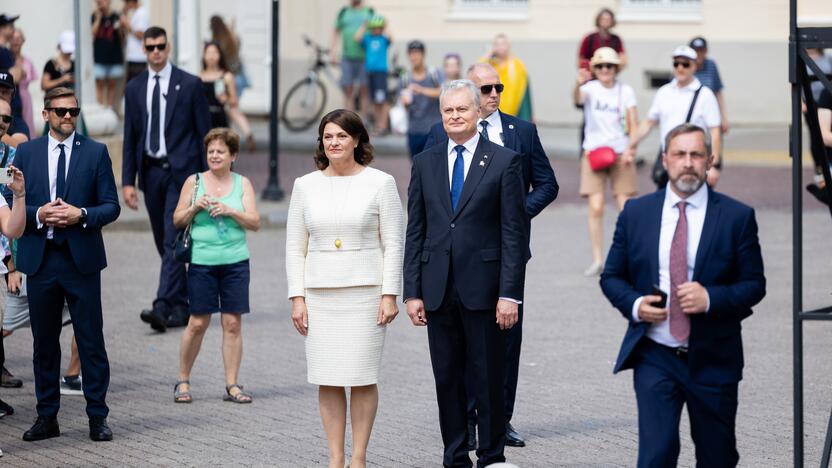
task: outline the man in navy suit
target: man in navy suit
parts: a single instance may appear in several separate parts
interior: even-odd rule
[[[18,244],[17,268],[27,275],[29,304],[34,353],[33,361],[38,415],[36,422],[22,437],[26,442],[60,436],[57,419],[60,403],[59,392],[61,353],[59,340],[64,302],[68,304],[80,357],[91,439],[95,441],[112,441],[112,432],[105,421],[109,411],[105,401],[110,373],[104,339],[101,299],[101,272],[107,265],[101,228],[118,219],[120,208],[110,159],[106,146],[75,133],[80,110],[73,90],[59,86],[45,94],[43,116],[49,127],[49,134],[18,146],[15,163],[26,176],[26,229]]]
[[[444,85],[439,100],[445,130],[450,137],[414,157],[409,192],[404,268],[404,293],[409,317],[415,326],[427,326],[431,360],[435,379],[441,433],[444,445],[443,465],[447,467],[469,467],[465,373],[469,371],[475,395],[480,436],[477,467],[504,461],[505,430],[503,385],[505,336],[502,331],[513,327],[518,321],[518,304],[522,301],[527,250],[528,222],[524,209],[525,198],[522,187],[522,162],[519,155],[481,137],[476,129],[480,92],[470,80],[457,80]]]
[[[138,186],[143,192],[156,247],[162,261],[158,290],[151,309],[141,312],[140,317],[154,329],[163,332],[169,327],[186,325],[188,320],[187,287],[185,265],[174,258],[174,245],[177,232],[172,220],[173,213],[178,202],[181,188],[186,178],[194,173],[208,170],[203,150],[203,140],[210,127],[210,117],[207,102],[199,78],[185,72],[168,62],[170,48],[165,30],[154,26],[145,31],[143,40],[147,56],[148,70],[129,82],[125,90],[125,111],[122,184],[125,203],[132,209],[138,209],[138,198],[135,185],[138,176]]]
[[[671,180],[667,188],[628,202],[621,213],[600,282],[603,292],[629,323],[614,370],[633,369],[639,419],[639,467],[675,466],[680,452],[679,425],[683,404],[687,406],[698,466],[733,467],[738,461],[735,436],[738,384],[742,377],[743,359],[740,322],[752,314],[751,308],[765,296],[765,279],[755,217],[753,209],[713,190],[705,183],[714,159],[708,134],[701,127],[684,123],[670,131],[666,137],[663,163]],[[669,297],[666,306],[661,303],[662,297],[653,293],[654,284]]]
[[[526,196],[525,206],[529,222],[557,197],[559,187],[549,160],[541,144],[535,125],[499,111],[500,97],[504,86],[500,81],[497,71],[488,63],[476,63],[469,68],[467,76],[481,91],[481,102],[477,128],[482,136],[492,142],[513,150],[521,155],[522,167],[522,177],[523,189]],[[510,425],[514,409],[518,378],[522,336],[523,308],[521,304],[519,311],[519,320],[515,326],[506,331],[506,360],[504,389],[505,395],[506,445],[517,447],[525,446],[524,438]],[[475,399],[473,392],[469,392],[468,402],[469,426],[469,450],[476,450],[476,422]],[[441,122],[431,128],[426,149],[441,141],[447,141],[448,137]],[[532,256],[527,246],[528,258]]]

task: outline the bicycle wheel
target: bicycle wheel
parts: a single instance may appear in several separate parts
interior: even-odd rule
[[[292,131],[301,131],[306,129],[313,125],[320,117],[324,109],[326,102],[326,89],[320,80],[306,77],[292,86],[287,94],[283,104],[281,115],[281,120],[288,129]]]

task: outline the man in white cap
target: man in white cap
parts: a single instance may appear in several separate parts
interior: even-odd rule
[[[697,54],[691,47],[684,45],[676,48],[672,54],[674,79],[657,91],[646,119],[641,122],[635,136],[630,139],[630,150],[635,151],[639,142],[658,124],[660,129],[662,145],[659,152],[658,165],[654,167],[653,180],[662,189],[667,183],[667,174],[661,166],[661,158],[665,137],[672,128],[687,122],[698,126],[709,132],[713,147],[714,160],[713,166],[708,172],[707,183],[714,188],[720,176],[721,162],[721,117],[719,105],[713,91],[704,85],[695,77]]]

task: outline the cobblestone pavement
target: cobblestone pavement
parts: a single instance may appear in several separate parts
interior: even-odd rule
[[[177,406],[171,399],[178,366],[179,329],[159,335],[138,320],[139,310],[149,304],[159,266],[149,232],[112,230],[105,234],[111,266],[103,273],[105,329],[112,371],[109,400],[114,443],[89,442],[82,397],[65,397],[59,418],[63,436],[31,444],[19,438],[35,416],[31,362],[31,333],[23,329],[6,340],[7,367],[25,382],[23,389],[0,389],[0,396],[15,407],[17,413],[0,420],[0,446],[6,454],[0,461],[10,466],[193,466],[238,465],[298,467],[326,465],[326,443],[318,416],[316,388],[306,383],[303,340],[291,327],[284,275],[284,230],[274,228],[250,235],[252,257],[251,313],[243,321],[245,349],[240,381],[256,398],[250,406],[222,402],[223,382],[219,325],[211,325],[192,376],[194,404]],[[636,458],[637,425],[630,372],[615,376],[610,371],[626,324],[604,299],[595,279],[580,275],[590,260],[584,209],[576,195],[577,164],[557,162],[562,198],[533,221],[533,256],[527,275],[525,332],[515,425],[527,438],[527,448],[507,448],[508,460],[522,467],[577,466],[633,466]],[[782,467],[792,465],[791,228],[787,170],[745,168],[727,172],[722,188],[759,207],[758,216],[769,284],[768,296],[745,323],[746,377],[740,387],[738,435],[742,466]],[[441,444],[425,330],[412,327],[403,312],[388,330],[380,385],[381,403],[368,455],[370,467],[435,467],[441,462]],[[806,327],[807,464],[817,463],[832,397],[832,366],[826,356],[830,334],[825,325],[816,322]],[[828,305],[830,298],[826,249],[832,230],[829,214],[807,200],[805,243],[806,307]],[[292,178],[310,169],[308,156],[285,155],[283,188],[290,191]],[[407,182],[407,158],[378,158],[376,166],[396,175],[403,191]],[[687,422],[684,417],[681,466],[694,466]],[[264,172],[253,169],[260,154],[239,165],[261,187],[265,180]],[[615,213],[609,208],[605,238],[609,241]]]

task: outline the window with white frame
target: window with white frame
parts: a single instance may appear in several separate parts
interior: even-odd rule
[[[499,20],[510,21],[527,20],[529,0],[453,0],[450,12],[449,19],[472,20],[483,20],[492,21]]]
[[[702,0],[620,0],[620,7],[618,15],[618,19],[622,21],[650,21],[673,22],[697,22],[702,20]]]

